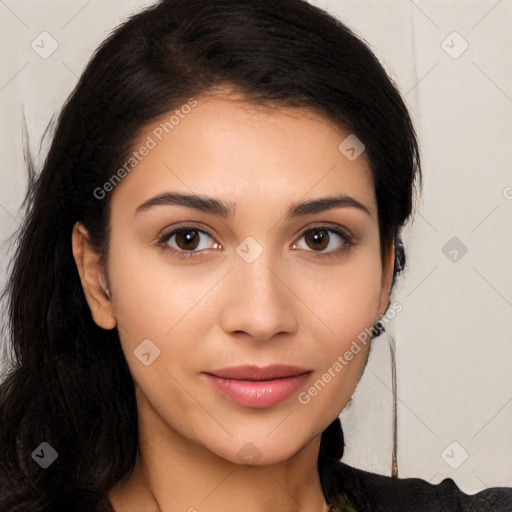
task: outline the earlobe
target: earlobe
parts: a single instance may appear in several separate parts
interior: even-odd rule
[[[89,241],[87,230],[80,222],[76,222],[73,228],[72,235],[72,249],[74,258],[78,271],[84,293],[90,309],[94,322],[100,327],[108,330],[114,328],[117,324],[110,299],[110,294],[106,285],[103,281],[103,271],[101,263],[101,255],[94,250]]]

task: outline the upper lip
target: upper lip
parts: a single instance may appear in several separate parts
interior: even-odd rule
[[[311,372],[310,370],[296,366],[281,364],[266,365],[268,366],[245,365],[235,366],[204,372],[205,373],[226,379],[241,380],[260,381],[299,376]]]

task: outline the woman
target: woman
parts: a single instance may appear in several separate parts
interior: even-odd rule
[[[338,416],[349,400],[364,370],[373,336],[380,334],[378,321],[387,313],[394,279],[405,263],[399,232],[412,211],[415,181],[421,178],[418,146],[410,117],[400,95],[371,51],[340,22],[301,0],[164,0],[127,21],[99,48],[63,109],[45,165],[27,196],[28,215],[21,231],[8,289],[13,362],[0,387],[1,511],[227,511],[512,510],[512,489],[494,488],[468,497],[449,479],[436,486],[418,479],[399,479],[366,473],[342,463],[343,437]]]

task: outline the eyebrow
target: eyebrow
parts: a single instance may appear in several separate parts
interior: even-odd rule
[[[236,203],[229,201],[224,201],[203,195],[175,192],[167,192],[154,197],[144,202],[136,209],[135,214],[145,211],[158,206],[169,206],[174,205],[183,206],[218,216],[222,218],[232,218],[236,210]],[[365,212],[371,217],[370,210],[360,202],[350,196],[341,194],[328,196],[302,202],[296,202],[292,204],[286,214],[286,218],[290,219],[307,215],[325,212],[336,208],[345,207],[353,207]]]

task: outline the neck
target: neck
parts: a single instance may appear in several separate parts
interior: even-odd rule
[[[267,465],[255,465],[237,464],[218,456],[199,444],[190,440],[165,424],[151,407],[142,407],[139,411],[139,445],[133,472],[110,491],[108,498],[116,512],[171,512],[175,511],[198,512],[294,512],[301,510],[316,512],[325,512],[329,510],[322,491],[317,464],[321,435],[317,436],[308,444],[287,460]]]

